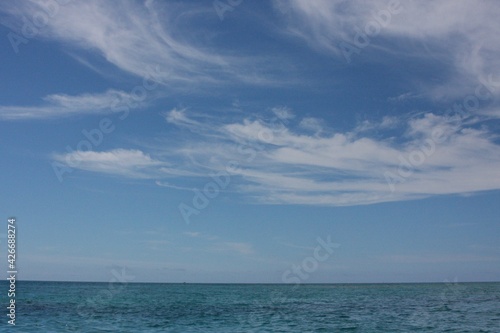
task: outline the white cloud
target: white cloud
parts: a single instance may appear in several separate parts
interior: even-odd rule
[[[254,250],[252,245],[248,243],[238,242],[226,242],[222,244],[226,246],[227,246],[228,249],[235,252],[246,255],[253,254]]]
[[[157,185],[163,187],[171,188],[177,190],[193,191],[195,188],[180,186],[174,185],[167,182],[157,180],[155,183]]]
[[[208,251],[221,252],[232,253],[236,253],[245,255],[254,254],[253,246],[249,243],[241,242],[229,242],[221,241],[219,237],[199,232],[189,231],[182,233],[186,236],[211,242],[211,246],[207,248]]]
[[[289,108],[285,107],[275,107],[270,110],[280,119],[286,120],[289,119],[293,119],[295,116],[291,110]]]
[[[86,51],[96,53],[112,64],[124,71],[142,77],[150,76],[151,68],[161,67],[161,72],[157,74],[158,80],[172,88],[187,87],[192,90],[192,84],[223,84],[229,81],[256,84],[276,84],[275,79],[267,79],[266,68],[270,66],[266,60],[239,56],[230,50],[224,51],[219,47],[208,43],[214,40],[214,36],[207,33],[196,24],[206,19],[207,11],[213,15],[213,7],[209,5],[205,7],[184,2],[172,3],[160,1],[142,1],[106,2],[90,0],[88,1],[74,1],[58,7],[58,12],[47,20],[47,24],[39,31],[37,37],[58,41]],[[10,24],[21,31],[23,17],[30,17],[43,11],[45,1],[40,0],[3,6],[3,10],[18,19]]]
[[[70,116],[77,114],[104,114],[116,112],[123,112],[124,108],[134,108],[140,106],[131,95],[122,91],[113,90],[109,90],[103,93],[74,95],[58,94],[49,95],[43,98],[45,103],[40,106],[0,106],[0,119],[9,120],[42,119]]]
[[[421,96],[419,96],[412,92],[408,92],[404,93],[394,97],[391,97],[387,98],[388,101],[392,103],[399,103],[404,102],[408,100],[417,98]]]
[[[167,163],[156,160],[139,150],[116,149],[106,152],[84,151],[75,151],[64,154],[56,154],[52,157],[57,161],[66,164],[68,167],[73,168],[102,173],[117,175],[134,178],[152,178],[161,174],[159,168]]]
[[[308,134],[300,129],[303,118],[277,124],[257,120],[226,123],[211,119],[209,123],[194,119],[185,111],[175,117],[181,127],[186,123],[190,124],[189,130],[197,133],[196,137],[181,144],[169,144],[168,148],[158,147],[158,156],[168,156],[171,164],[150,157],[142,152],[122,150],[102,153],[86,152],[80,157],[82,161],[75,167],[87,170],[145,178],[157,178],[157,185],[186,190],[190,188],[161,181],[166,178],[175,179],[175,183],[189,183],[198,188],[203,188],[203,180],[211,181],[210,174],[221,173],[230,178],[230,191],[237,191],[262,203],[277,204],[330,205],[334,206],[368,204],[423,198],[436,195],[473,193],[483,191],[500,189],[500,179],[497,174],[500,167],[500,147],[486,126],[478,127],[475,122],[460,122],[455,119],[429,113],[410,119],[383,118],[380,122],[373,122],[378,131],[377,137],[370,137],[367,132],[353,131],[344,133],[325,130],[321,136]],[[380,138],[382,130],[399,126],[405,133],[401,140],[395,141],[392,137]],[[73,156],[78,159],[79,152],[59,157],[60,162]],[[228,173],[227,164],[235,162],[237,167]]]
[[[298,37],[316,49],[329,52],[339,57],[344,61],[342,50],[338,47],[342,41],[354,44],[354,37],[359,29],[363,30],[368,22],[376,22],[373,15],[389,8],[389,3],[400,3],[400,11],[396,14],[391,15],[390,20],[387,24],[383,24],[377,36],[371,38],[368,48],[376,49],[387,54],[417,57],[438,65],[451,64],[453,69],[448,75],[449,79],[441,84],[427,82],[424,91],[432,98],[451,97],[458,97],[470,92],[471,86],[486,81],[488,75],[500,72],[500,59],[496,56],[500,51],[500,43],[497,32],[500,28],[500,8],[496,1],[487,1],[473,2],[465,0],[445,0],[429,2],[414,0],[389,1],[385,0],[368,1],[364,0],[346,1],[314,0],[300,0],[282,1],[276,0],[281,11],[288,18],[286,30],[289,34]],[[412,96],[412,92],[401,95],[402,99]]]
[[[364,132],[373,131],[378,131],[385,130],[394,129],[402,125],[406,121],[402,117],[388,116],[384,116],[380,121],[376,120],[377,121],[371,120],[365,120],[360,123],[356,127],[353,131],[353,134],[358,135]],[[408,117],[410,118],[413,116],[409,115]]]
[[[185,109],[179,109],[175,108],[167,112],[162,113],[163,116],[167,122],[178,126],[188,127],[200,127],[202,124],[199,122],[191,119],[185,116],[185,114],[187,110]]]
[[[306,117],[301,120],[301,121],[299,125],[304,129],[313,131],[316,133],[321,133],[323,129],[323,125],[321,120],[316,118],[310,117]]]
[[[380,122],[380,127],[385,129],[388,128],[393,128],[399,125],[400,123],[400,119],[396,118],[398,117],[384,116],[381,123]]]
[[[457,262],[457,263],[476,262],[496,262],[500,261],[500,257],[490,256],[484,256],[465,254],[448,255],[438,254],[431,254],[427,255],[387,255],[378,257],[378,260],[388,263],[409,264],[437,264]]]
[[[192,238],[196,238],[210,241],[214,241],[219,239],[219,237],[217,236],[199,232],[193,232],[189,231],[182,233],[185,235]]]
[[[320,137],[299,133],[291,124],[287,127],[268,125],[264,122],[246,120],[240,123],[220,124],[217,132],[226,134],[224,141],[219,137],[209,135],[202,137],[203,144],[189,143],[189,154],[208,170],[224,172],[224,164],[220,161],[237,161],[241,167],[233,176],[232,181],[239,190],[265,203],[321,205],[352,205],[413,199],[444,194],[455,194],[500,189],[500,180],[497,176],[500,165],[500,147],[495,142],[495,136],[489,133],[486,128],[478,129],[461,124],[453,123],[447,118],[430,113],[416,118],[404,121],[385,117],[377,125],[379,129],[392,128],[397,125],[406,127],[405,141],[396,143],[391,139],[377,139],[350,133],[329,132]],[[399,176],[402,160],[417,162],[411,166],[411,175],[403,174],[402,181],[394,184],[395,188],[393,193],[384,175],[387,171]],[[233,141],[234,149],[219,150],[220,144]],[[253,150],[253,155],[248,152],[254,147],[261,147]],[[424,154],[424,161],[417,160]],[[430,146],[428,140],[434,140]]]

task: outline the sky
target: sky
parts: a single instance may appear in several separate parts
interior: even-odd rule
[[[7,218],[16,217],[18,279],[30,280],[77,281],[111,281],[118,272],[129,282],[252,283],[319,283],[500,281],[500,108],[499,7],[497,1],[359,1],[301,0],[257,2],[242,0],[190,1],[97,1],[50,0],[5,2],[0,3],[0,205],[5,229],[0,231],[2,254],[7,248]],[[0,269],[6,274],[8,260],[0,260]]]

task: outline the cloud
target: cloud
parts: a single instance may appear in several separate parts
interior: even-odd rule
[[[43,104],[39,106],[0,106],[0,119],[9,120],[42,119],[46,119],[69,116],[79,114],[105,114],[117,112],[123,112],[125,108],[136,108],[140,106],[132,95],[121,91],[113,90],[109,90],[103,93],[74,95],[58,94],[49,95],[43,98]]]
[[[353,133],[360,134],[364,132],[381,130],[385,130],[394,129],[401,126],[402,122],[404,121],[402,117],[389,116],[385,116],[379,121],[373,121],[365,120],[360,123],[353,131]]]
[[[500,28],[500,8],[495,1],[472,2],[464,0],[445,0],[429,3],[415,0],[401,1],[388,1],[384,0],[370,1],[361,0],[349,1],[307,0],[293,0],[289,1],[275,0],[276,6],[286,19],[286,32],[304,42],[314,49],[332,54],[344,61],[343,51],[339,46],[342,41],[356,46],[354,39],[357,33],[363,33],[368,24],[376,25],[381,29],[376,36],[368,37],[369,43],[367,47],[391,57],[374,57],[373,61],[384,61],[384,58],[393,63],[396,57],[418,59],[440,67],[450,67],[446,80],[442,83],[420,82],[417,88],[427,93],[427,97],[436,98],[461,96],[470,91],[470,86],[485,81],[488,75],[500,72],[500,59],[494,55],[500,53],[500,41],[497,37],[497,32]],[[391,3],[398,4],[398,12],[390,16],[386,23],[376,23],[382,19],[376,17],[389,8]],[[401,100],[412,96],[414,91],[401,95]],[[371,61],[365,57],[363,61]],[[354,53],[354,57],[360,54]]]
[[[222,244],[224,245],[231,251],[246,255],[253,254],[254,252],[252,245],[248,243],[238,242],[226,242]]]
[[[402,124],[406,126],[406,142],[394,143],[392,139],[377,139],[364,136],[359,137],[351,133],[328,133],[320,137],[299,133],[298,128],[267,125],[259,120],[221,125],[219,131],[227,133],[226,136],[241,152],[247,150],[248,155],[242,155],[237,148],[228,155],[220,155],[220,159],[240,161],[241,168],[233,176],[232,181],[236,178],[238,188],[244,193],[250,194],[264,203],[307,204],[307,205],[355,205],[387,201],[407,200],[441,194],[475,192],[500,188],[500,181],[496,175],[500,165],[500,147],[495,143],[495,137],[485,129],[476,129],[451,123],[443,116],[427,114],[417,119],[411,119]],[[412,174],[395,184],[396,190],[392,193],[384,173],[391,172],[398,175],[401,159],[411,160],[421,155],[435,133],[442,133],[438,140],[436,138],[428,157],[412,166]],[[198,148],[190,146],[190,153],[197,157],[201,164],[214,171],[222,171],[223,164],[216,163],[217,150],[209,148],[212,146],[206,142]],[[383,119],[379,125],[382,130],[397,123],[394,119]],[[248,152],[252,147],[263,147],[262,150],[254,149],[255,157],[249,161],[248,158],[254,156]],[[204,157],[207,150],[212,152],[209,159]],[[212,148],[222,143],[214,142]],[[242,146],[239,142],[247,142]]]
[[[316,118],[310,117],[304,117],[299,124],[299,126],[307,130],[313,131],[313,132],[317,133],[321,133],[323,129],[323,125],[321,120]]]
[[[407,92],[405,93],[404,93],[394,97],[388,97],[387,100],[388,102],[395,103],[400,103],[413,99],[421,97],[412,92]]]
[[[270,110],[280,119],[286,120],[289,119],[293,119],[295,116],[291,110],[292,109],[290,109],[286,107],[275,107]]]
[[[185,109],[179,109],[175,108],[167,112],[163,112],[162,115],[168,123],[174,124],[174,125],[182,127],[193,128],[198,128],[203,125],[199,122],[189,118],[185,115],[187,110]]]
[[[136,178],[155,178],[158,185],[174,189],[189,190],[187,186],[178,186],[173,183],[193,184],[192,188],[201,188],[216,175],[229,179],[230,190],[262,203],[273,204],[294,204],[335,206],[369,204],[392,201],[408,200],[448,194],[467,194],[483,191],[500,189],[500,179],[497,174],[500,167],[500,147],[497,136],[491,133],[485,124],[486,118],[479,115],[463,119],[428,113],[409,118],[396,119],[385,117],[371,123],[371,129],[375,129],[377,136],[370,136],[371,131],[354,130],[343,132],[324,129],[321,135],[312,135],[303,129],[303,119],[298,118],[284,120],[280,123],[246,119],[224,123],[216,118],[195,120],[187,111],[172,110],[180,129],[187,123],[191,132],[196,133],[187,141],[157,148],[158,156],[169,156],[169,164],[160,157],[154,159],[141,151],[118,150],[107,152],[72,153],[57,157],[59,161],[75,159],[82,161],[73,167],[96,172],[114,173]],[[392,135],[384,136],[387,130],[392,131],[396,126],[404,135],[396,141]],[[170,178],[170,182],[162,182],[166,178]]]
[[[472,262],[495,262],[500,261],[500,257],[490,256],[482,256],[466,254],[449,255],[432,254],[428,255],[391,255],[381,256],[377,258],[384,262],[403,264],[437,264],[457,262],[459,263]]]
[[[105,152],[85,151],[75,151],[64,154],[54,154],[53,159],[72,168],[102,173],[123,176],[130,178],[152,178],[161,174],[160,167],[168,163],[156,160],[139,150],[125,149],[117,149]]]
[[[214,35],[200,28],[199,24],[205,23],[208,12],[213,16],[213,7],[209,5],[204,7],[200,4],[180,3],[171,3],[149,0],[120,2],[116,1],[104,2],[95,0],[83,1],[75,1],[59,6],[57,12],[49,17],[45,25],[38,32],[36,37],[56,41],[80,50],[97,54],[113,65],[122,70],[140,77],[147,77],[151,69],[160,66],[163,72],[157,74],[159,81],[171,88],[187,87],[192,90],[192,85],[215,84],[223,84],[229,81],[261,85],[276,84],[276,80],[265,74],[270,66],[267,59],[240,56],[230,50],[223,50],[221,45],[212,44],[216,39]],[[10,15],[10,26],[21,32],[24,17],[31,17],[44,11],[44,1],[40,0],[10,5],[6,4],[2,6],[2,10]],[[82,62],[82,53],[78,57]]]
[[[207,248],[207,250],[217,252],[228,252],[241,254],[245,255],[254,254],[253,246],[249,243],[241,242],[228,242],[220,241],[219,237],[199,232],[194,232],[188,231],[183,233],[186,236],[193,238],[209,241],[212,245],[211,247]]]
[[[210,241],[214,241],[219,239],[219,237],[217,236],[212,235],[199,232],[195,232],[187,231],[189,232],[184,232],[183,234],[189,237],[194,238],[202,239]]]
[[[156,181],[155,184],[162,187],[172,188],[172,189],[190,191],[192,191],[196,188],[189,187],[179,186],[171,184],[167,182],[160,181]]]

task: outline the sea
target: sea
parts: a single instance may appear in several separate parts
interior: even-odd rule
[[[302,284],[298,285],[276,284],[196,284],[126,283],[51,282],[17,281],[15,300],[15,326],[9,324],[9,300],[7,293],[9,286],[7,281],[0,281],[0,288],[3,313],[0,325],[0,332],[34,332],[38,333],[57,332],[195,332],[363,332],[397,333],[402,332],[458,332],[463,333],[500,332],[500,283],[463,283],[451,282],[420,284]]]

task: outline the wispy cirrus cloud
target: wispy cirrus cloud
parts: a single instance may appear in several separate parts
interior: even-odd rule
[[[186,110],[181,111],[174,109],[165,115],[166,119],[177,119],[171,125],[189,124],[189,131],[198,133],[187,142],[156,149],[157,157],[153,158],[140,151],[89,152],[80,156],[82,163],[74,167],[94,172],[111,173],[141,178],[154,178],[163,186],[162,179],[168,178],[167,188],[177,189],[177,183],[190,182],[194,187],[204,187],[203,179],[210,179],[210,174],[225,173],[231,180],[231,190],[263,203],[278,204],[328,205],[333,206],[368,204],[391,201],[407,200],[445,194],[461,194],[500,189],[500,178],[498,172],[500,165],[500,148],[497,137],[483,124],[479,115],[475,121],[455,122],[444,116],[429,113],[405,120],[383,119],[374,125],[381,131],[398,126],[405,132],[401,140],[396,140],[392,137],[370,136],[369,131],[358,131],[336,132],[325,127],[321,128],[321,135],[309,133],[302,128],[300,117],[282,119],[280,123],[248,119],[228,123],[191,119]],[[227,166],[230,161],[238,166],[228,173]],[[67,160],[69,154],[57,156],[60,162]],[[169,163],[163,162],[163,156],[169,156]],[[396,181],[387,174],[399,177]]]
[[[219,237],[217,236],[199,232],[192,231],[188,231],[183,233],[186,237],[187,236],[191,238],[196,238],[211,241],[219,240]]]
[[[225,252],[236,253],[244,255],[250,255],[255,253],[254,249],[252,244],[245,242],[239,242],[221,241],[220,237],[199,232],[184,232],[183,234],[188,237],[197,239],[205,241],[208,241],[211,245],[207,250],[215,252]]]
[[[276,64],[270,65],[267,58],[258,58],[254,56],[240,56],[230,50],[222,50],[221,46],[210,43],[215,39],[213,33],[209,33],[199,27],[200,22],[206,23],[206,15],[213,15],[213,6],[186,2],[136,1],[112,1],[106,2],[92,0],[84,2],[74,1],[58,8],[58,13],[49,18],[45,26],[39,30],[37,37],[60,42],[83,51],[96,53],[121,70],[142,77],[147,76],[151,66],[161,65],[162,70],[157,79],[171,88],[187,87],[191,89],[192,85],[215,84],[223,84],[228,81],[261,85],[275,84],[283,81],[278,77],[271,78],[267,73],[266,68],[278,68]],[[11,15],[9,25],[20,32],[24,17],[31,17],[44,9],[45,1],[35,1],[12,4],[5,3],[0,8]],[[79,53],[78,60],[83,63],[87,62]]]
[[[223,246],[232,251],[242,254],[247,255],[254,254],[254,250],[252,245],[248,243],[242,242],[226,242],[221,244],[223,245]]]
[[[430,64],[447,69],[446,78],[443,83],[419,82],[414,89],[421,89],[416,94],[424,93],[430,98],[454,98],[470,91],[470,86],[480,82],[486,82],[490,74],[497,75],[500,71],[500,60],[494,55],[500,53],[500,42],[497,36],[500,24],[497,18],[500,14],[500,8],[495,1],[472,2],[464,0],[448,0],[425,2],[413,0],[373,1],[358,0],[354,1],[304,0],[295,0],[289,1],[275,0],[276,6],[286,19],[286,33],[299,38],[316,50],[325,51],[337,56],[344,61],[343,51],[339,44],[343,41],[359,48],[352,56],[358,56],[361,49],[355,42],[356,35],[360,36],[360,43],[365,43],[369,38],[369,48],[391,55],[390,62],[406,58],[421,59]],[[366,33],[365,29],[370,23],[372,31],[377,31],[374,27],[378,25],[379,30],[375,36]],[[397,14],[386,16],[390,7],[398,8]],[[363,61],[384,61],[379,56]],[[384,10],[386,17],[375,17]]]
[[[428,255],[388,255],[377,257],[377,259],[381,261],[386,263],[409,264],[424,264],[428,263],[433,264],[439,264],[457,262],[457,263],[478,262],[500,262],[500,257],[496,256],[473,255],[469,254],[455,254],[451,255],[435,254],[430,254]]]
[[[30,106],[4,106],[0,105],[0,119],[7,120],[47,119],[70,116],[80,114],[105,114],[119,112],[123,112],[123,105],[138,107],[141,105],[136,102],[134,97],[128,93],[121,91],[111,89],[103,93],[73,95],[61,94],[54,94],[43,97],[43,101],[40,105]]]

